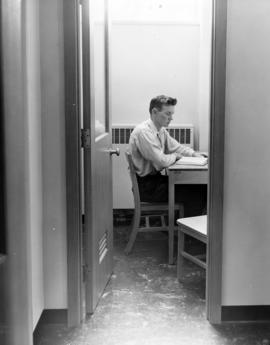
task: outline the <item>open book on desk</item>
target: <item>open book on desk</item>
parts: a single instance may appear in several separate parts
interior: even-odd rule
[[[208,162],[208,158],[204,157],[187,157],[183,156],[178,161],[177,160],[175,164],[180,165],[190,165],[203,166],[207,164]]]

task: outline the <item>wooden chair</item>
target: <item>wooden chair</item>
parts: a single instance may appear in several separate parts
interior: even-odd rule
[[[127,245],[124,252],[128,255],[132,249],[137,236],[138,232],[155,231],[169,231],[168,220],[166,225],[165,216],[168,215],[168,203],[158,203],[142,202],[140,199],[139,189],[136,174],[131,155],[129,152],[126,152],[126,158],[127,158],[132,185],[132,190],[134,198],[134,215],[132,225],[132,227]],[[153,212],[159,212],[161,226],[151,226],[150,218],[158,215]],[[184,212],[183,205],[181,204],[175,204],[175,210],[178,211],[179,217],[183,216]],[[144,223],[142,226],[141,221],[144,217]],[[177,227],[174,229],[177,230]]]
[[[207,215],[201,215],[203,216],[190,217],[179,219],[177,220],[178,228],[178,245],[177,268],[177,278],[180,279],[182,274],[183,262],[184,257],[189,260],[203,268],[206,269],[207,266],[205,258],[206,254],[194,255],[186,251],[185,244],[185,235],[188,235],[206,244],[207,244]]]

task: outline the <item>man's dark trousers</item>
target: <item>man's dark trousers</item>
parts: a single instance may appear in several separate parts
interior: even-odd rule
[[[189,185],[183,184],[179,184],[175,186],[175,203],[183,203],[184,207],[184,216],[187,217],[197,216],[205,213],[207,200],[207,185],[197,185],[193,184]],[[137,179],[139,188],[140,197],[141,201],[148,202],[168,202],[168,176],[158,173],[154,175],[149,175],[142,177],[137,175]]]

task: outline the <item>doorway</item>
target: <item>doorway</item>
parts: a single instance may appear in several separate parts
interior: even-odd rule
[[[226,2],[213,1],[212,36],[211,95],[211,111],[209,133],[209,155],[210,159],[209,178],[208,233],[208,264],[207,287],[207,317],[210,322],[218,324],[221,320],[221,271],[222,253],[221,249],[222,241],[222,187],[223,157],[223,131],[225,84],[225,55],[226,23]],[[81,201],[79,197],[80,179],[80,163],[79,154],[80,148],[79,104],[78,76],[76,47],[78,47],[77,24],[78,15],[77,8],[77,2],[69,0],[65,10],[65,35],[66,39],[65,52],[66,65],[65,70],[67,79],[66,84],[66,92],[68,96],[66,100],[67,117],[66,126],[67,145],[66,149],[68,153],[67,160],[67,187],[70,192],[67,202],[68,212],[68,266],[69,276],[68,280],[69,302],[69,325],[79,324],[81,318],[81,306],[82,294],[80,282],[82,278],[81,263],[81,230],[82,226],[81,217]],[[145,114],[144,108],[141,114]],[[162,4],[167,3],[163,0]]]

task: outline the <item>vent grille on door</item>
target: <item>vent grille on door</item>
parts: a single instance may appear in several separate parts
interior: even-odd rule
[[[171,128],[172,127],[166,129],[168,130],[168,131],[171,136],[175,139],[182,144],[189,145],[193,145],[192,141],[191,143],[192,138],[191,131],[194,129],[186,127],[184,128],[175,127]],[[112,143],[115,144],[128,144],[131,132],[133,131],[134,126],[132,127],[125,127],[127,128],[120,127],[116,128],[112,128]]]
[[[106,231],[102,237],[99,242],[99,263],[101,263],[105,257],[108,251],[108,231]]]

